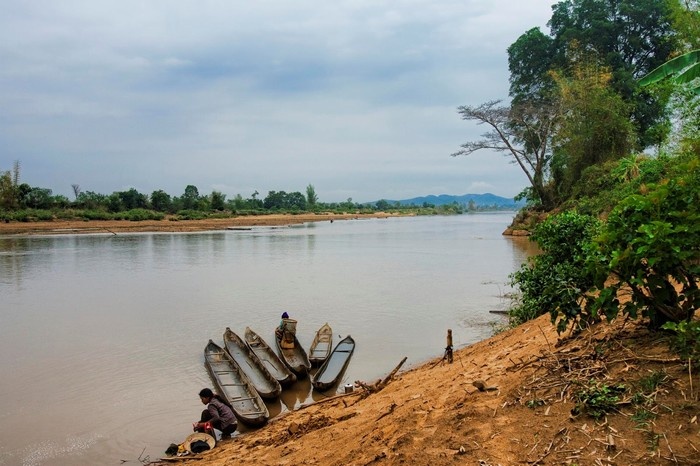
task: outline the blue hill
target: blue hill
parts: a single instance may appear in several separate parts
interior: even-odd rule
[[[516,201],[512,198],[501,197],[490,193],[482,194],[446,195],[448,194],[422,196],[409,199],[399,200],[385,200],[390,204],[411,205],[422,206],[426,204],[435,206],[448,205],[456,203],[467,208],[472,201],[474,207],[493,207],[501,209],[508,208],[519,209],[525,205],[525,201]]]

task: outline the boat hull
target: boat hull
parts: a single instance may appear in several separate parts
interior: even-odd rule
[[[316,333],[308,354],[311,365],[317,367],[322,365],[331,353],[333,336],[332,330],[328,323],[325,323]]]
[[[276,399],[281,394],[281,385],[269,372],[257,356],[237,334],[227,327],[224,333],[223,337],[225,348],[231,357],[239,366],[249,379],[256,390],[262,398],[270,400]]]
[[[252,427],[264,425],[269,418],[269,412],[265,404],[245,374],[238,365],[222,347],[210,340],[204,351],[205,365],[219,394],[229,401],[238,420],[242,423]]]
[[[283,387],[287,387],[296,381],[296,376],[289,368],[279,357],[275,351],[255,332],[247,326],[244,335],[245,343],[258,358],[268,371],[278,382]]]
[[[311,367],[306,351],[303,348],[296,337],[294,336],[294,348],[282,348],[279,341],[275,336],[275,341],[280,358],[291,371],[299,378],[303,377],[307,375]]]
[[[321,391],[328,390],[338,383],[348,364],[355,348],[355,341],[348,335],[338,343],[324,363],[314,375],[311,381],[314,389]]]

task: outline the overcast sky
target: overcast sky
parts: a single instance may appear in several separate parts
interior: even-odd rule
[[[215,190],[248,198],[256,190],[263,199],[270,190],[305,193],[306,185],[313,185],[321,202],[402,199],[431,194],[493,193],[511,198],[528,184],[524,174],[503,155],[485,152],[466,157],[451,158],[461,143],[478,137],[486,128],[460,120],[455,107],[508,97],[507,47],[529,28],[539,26],[545,31],[553,0],[370,1],[104,0],[3,0],[0,18],[0,171],[9,170],[16,159],[21,162],[21,181],[73,198],[72,183],[84,190],[107,194],[133,187],[146,195],[158,189],[180,196],[188,183],[197,186],[201,195]]]

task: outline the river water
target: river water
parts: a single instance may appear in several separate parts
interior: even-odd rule
[[[211,383],[203,364],[203,349],[210,338],[220,344],[227,325],[241,336],[248,325],[273,345],[273,330],[284,310],[297,320],[297,337],[307,349],[316,330],[327,321],[335,331],[334,343],[350,333],[358,345],[337,391],[356,380],[371,382],[386,375],[406,356],[406,368],[443,355],[446,331],[451,328],[456,349],[489,336],[498,317],[488,311],[505,308],[508,276],[534,251],[526,239],[500,236],[513,217],[512,212],[438,217],[421,217],[319,222],[281,228],[189,233],[0,237],[0,465],[138,464],[161,457],[169,444],[183,441],[203,408],[196,393]],[[272,416],[334,393],[313,393],[308,379],[297,383],[268,407]]]

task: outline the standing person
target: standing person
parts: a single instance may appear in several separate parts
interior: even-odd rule
[[[199,392],[199,396],[202,403],[208,406],[202,413],[200,421],[194,424],[194,431],[208,433],[213,436],[214,432],[206,432],[208,423],[215,429],[222,431],[221,439],[230,438],[231,434],[237,429],[237,421],[230,405],[225,399],[220,396],[215,394],[208,388],[204,388]]]
[[[283,312],[279,326],[276,328],[275,333],[276,337],[278,340],[282,340],[283,335],[285,328],[285,319],[289,318],[287,311]]]

